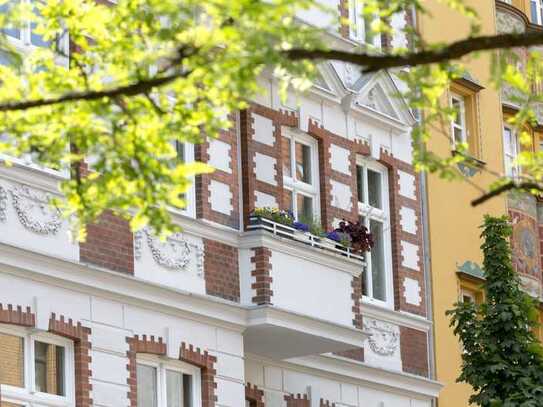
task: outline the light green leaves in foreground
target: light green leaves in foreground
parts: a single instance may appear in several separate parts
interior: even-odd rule
[[[0,153],[15,157],[31,152],[35,161],[44,166],[71,169],[71,179],[61,184],[66,199],[56,201],[84,239],[84,225],[94,220],[104,209],[111,208],[130,220],[134,230],[149,223],[159,235],[169,232],[173,227],[167,210],[169,206],[184,206],[182,195],[189,188],[191,176],[211,170],[203,164],[184,164],[176,158],[175,142],[200,143],[203,138],[216,136],[219,131],[230,126],[227,115],[245,106],[248,99],[258,91],[256,78],[267,66],[281,70],[284,79],[297,78],[299,83],[313,71],[311,65],[301,62],[292,64],[282,56],[281,50],[290,47],[317,46],[315,33],[294,23],[295,10],[308,4],[305,0],[276,0],[263,2],[250,0],[121,0],[113,8],[82,0],[50,0],[42,4],[36,2],[37,14],[26,2],[16,8],[10,1],[10,13],[0,15],[0,26],[9,28],[32,21],[38,25],[34,32],[53,44],[51,49],[41,48],[20,58],[7,35],[2,38],[3,57],[12,63],[0,65],[0,105],[25,101],[51,101],[68,96],[66,103],[46,103],[38,107],[0,112]],[[92,173],[87,177],[77,164],[85,157],[92,165]],[[73,45],[69,57],[60,55],[68,51],[64,46],[67,32]],[[121,92],[107,93],[120,88]]]

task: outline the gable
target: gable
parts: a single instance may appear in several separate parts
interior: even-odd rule
[[[389,99],[389,97],[378,83],[374,86],[361,97],[356,100],[355,103],[364,106],[368,107],[381,113],[394,118],[399,119],[398,115]]]

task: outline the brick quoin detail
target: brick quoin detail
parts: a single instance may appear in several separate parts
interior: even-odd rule
[[[35,315],[31,311],[31,307],[26,307],[26,310],[24,312],[21,306],[16,306],[15,310],[12,304],[6,304],[7,308],[4,308],[4,305],[0,303],[0,323],[22,326],[27,327],[35,327]]]
[[[344,38],[349,38],[350,31],[348,22],[349,18],[349,0],[339,0],[338,9],[340,22],[339,20],[339,31],[340,35]]]
[[[90,407],[93,403],[90,394],[92,387],[90,380],[92,373],[90,369],[90,364],[92,360],[90,355],[91,345],[89,338],[91,334],[91,329],[87,327],[82,326],[79,321],[75,326],[71,318],[66,322],[65,318],[62,314],[57,321],[55,313],[52,313],[49,323],[49,332],[69,339],[74,342],[75,372],[75,376],[76,380],[75,389],[76,407]]]
[[[239,228],[240,221],[239,216],[239,189],[238,166],[237,119],[235,114],[231,114],[228,118],[233,125],[228,129],[221,131],[217,138],[230,146],[229,156],[230,160],[230,172],[225,172],[216,168],[213,173],[200,175],[195,178],[196,200],[196,212],[197,218],[202,218],[237,229]],[[210,196],[209,189],[212,180],[228,185],[232,194],[230,202],[233,209],[230,215],[215,211],[211,207],[209,200]],[[195,145],[195,160],[206,163],[210,161],[209,151],[209,138],[205,138],[203,142]]]
[[[361,308],[362,286],[361,277],[353,277],[351,285],[352,287],[352,292],[351,297],[353,301],[352,312],[353,310],[353,323],[354,327],[358,329],[362,329],[363,327]]]
[[[87,236],[86,241],[80,244],[80,256],[81,262],[88,262],[112,270],[129,274],[134,274],[134,258],[133,235],[130,229],[129,222],[115,215],[109,210],[102,213],[97,222],[87,226]]]
[[[297,395],[289,394],[291,395],[286,395],[285,394],[284,399],[286,402],[286,407],[310,407],[310,401],[308,398],[307,393],[302,395],[298,393]]]
[[[251,258],[251,263],[254,264],[254,268],[251,272],[251,276],[254,277],[254,281],[251,286],[252,290],[256,290],[256,294],[252,299],[253,303],[260,305],[267,304],[272,304],[272,299],[273,293],[271,286],[273,279],[271,276],[272,265],[270,261],[272,253],[270,249],[263,247],[258,247],[254,249],[253,248],[254,254]]]
[[[245,397],[246,401],[249,401],[250,407],[265,407],[264,398],[264,392],[255,385],[253,386],[248,382],[245,387]]]
[[[209,355],[207,351],[201,352],[200,348],[196,348],[196,351],[192,345],[187,348],[186,344],[182,342],[180,350],[180,355],[179,359],[184,362],[191,364],[201,369],[202,407],[214,407],[217,400],[215,393],[217,386],[215,379],[216,371],[214,366],[217,360],[216,357]]]
[[[400,335],[401,355],[403,371],[409,373],[424,377],[428,377],[429,373],[428,362],[428,341],[426,332],[420,331],[410,328],[404,327],[400,327]]]
[[[283,201],[283,186],[282,127],[298,127],[299,120],[296,113],[282,110],[278,111],[253,102],[249,108],[240,113],[241,146],[242,168],[243,200],[243,213],[245,226],[247,226],[249,214],[255,209],[255,195],[257,191],[274,196],[277,203],[280,208],[284,208]],[[275,169],[276,176],[275,180],[277,185],[273,185],[257,180],[256,175],[255,156],[257,152],[271,157],[276,160]],[[266,145],[254,140],[255,131],[253,114],[256,114],[272,121],[274,129],[274,142],[273,146]]]
[[[425,292],[425,287],[424,274],[422,260],[423,259],[421,210],[418,199],[420,195],[420,179],[411,165],[397,159],[387,151],[381,149],[379,162],[388,168],[390,208],[391,241],[395,306],[396,309],[424,316],[426,315]],[[419,246],[419,252],[418,271],[402,266],[403,260],[401,245],[402,240]],[[403,282],[405,278],[410,278],[418,281],[421,290],[420,294],[421,298],[421,302],[419,306],[409,304],[405,301]],[[397,171],[403,171],[415,177],[415,192],[416,200],[410,199],[400,195],[399,176]],[[417,218],[416,222],[417,232],[415,235],[403,231],[401,226],[400,211],[401,207],[405,207],[413,209]]]
[[[126,340],[129,346],[127,353],[128,362],[127,366],[128,374],[127,384],[129,385],[130,389],[127,395],[131,407],[137,407],[137,370],[136,357],[137,353],[144,353],[162,356],[166,355],[166,345],[160,336],[156,341],[155,336],[146,337],[148,335],[143,335],[141,339],[137,334],[133,337],[127,337]]]
[[[240,288],[238,258],[238,249],[234,247],[211,240],[204,239],[205,256],[204,257],[204,266],[206,289],[207,294],[236,302],[240,302]]]

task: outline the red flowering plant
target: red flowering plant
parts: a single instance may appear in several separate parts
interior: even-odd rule
[[[340,242],[342,245],[350,247],[353,252],[358,253],[362,253],[370,251],[374,244],[374,242],[371,234],[366,227],[359,221],[355,223],[343,220],[339,223],[339,227],[327,234],[327,237],[333,240]]]

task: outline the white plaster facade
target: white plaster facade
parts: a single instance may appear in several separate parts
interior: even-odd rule
[[[66,220],[60,219],[54,211],[43,204],[45,193],[55,194],[60,175],[23,166],[7,169],[0,166],[0,304],[29,307],[36,317],[36,330],[47,331],[51,313],[61,314],[91,329],[91,397],[96,407],[129,407],[127,338],[140,335],[162,337],[168,353],[159,360],[177,360],[182,343],[194,345],[216,357],[216,407],[245,407],[245,384],[250,383],[264,391],[265,407],[286,407],[285,396],[294,393],[307,394],[311,407],[319,407],[321,398],[342,407],[430,407],[441,386],[430,378],[407,373],[402,360],[400,326],[429,334],[431,319],[360,301],[364,329],[353,328],[353,279],[362,276],[362,263],[263,231],[241,231],[206,220],[173,214],[184,230],[162,242],[146,230],[136,233],[134,241],[134,275],[119,273],[80,260],[80,246],[70,239]],[[288,101],[280,101],[277,80],[265,73],[260,80],[264,91],[254,101],[270,109],[294,111],[299,119],[299,131],[307,132],[310,119],[344,139],[369,143],[372,159],[378,159],[384,150],[408,165],[412,161],[409,132],[412,118],[398,100],[386,96],[395,84],[387,72],[362,78],[351,66],[335,63],[321,66],[324,83],[303,95],[290,94]],[[219,254],[204,247],[208,240],[236,248],[239,271],[239,303],[208,295],[204,260]],[[270,249],[272,304],[255,305],[254,249],[261,247]],[[227,216],[235,212],[232,187],[212,179],[207,190],[211,210]],[[253,161],[256,180],[277,186],[276,159],[258,152]],[[218,139],[209,146],[210,164],[226,173],[232,172],[231,147]],[[275,126],[270,119],[253,113],[254,140],[271,148],[275,143]],[[351,212],[354,193],[349,185],[331,179],[331,206]],[[347,161],[351,151],[332,143],[329,151],[331,168],[347,176],[354,176]],[[404,277],[401,284],[407,304],[422,304],[420,282]],[[416,200],[415,177],[398,170],[399,195]],[[336,30],[327,13],[310,9],[299,17],[310,23]],[[418,269],[420,246],[401,241],[402,253],[407,267]],[[410,233],[417,233],[415,214],[410,208],[401,208],[401,228]],[[255,190],[256,207],[278,207],[277,197]],[[332,353],[363,347],[365,360],[358,361]],[[352,48],[353,42],[330,32],[329,41]],[[337,11],[340,0],[325,0],[326,5]],[[406,37],[401,35],[394,40],[403,45]],[[399,27],[403,26],[400,16],[393,21]],[[68,400],[66,406],[75,406],[74,400]]]

